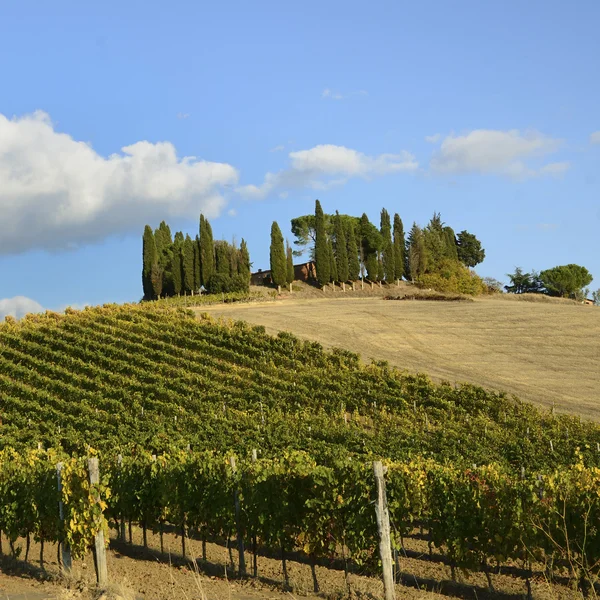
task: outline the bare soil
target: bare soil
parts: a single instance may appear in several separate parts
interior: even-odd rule
[[[237,578],[237,551],[229,552],[225,543],[208,543],[206,560],[202,559],[201,540],[187,539],[187,560],[181,555],[181,539],[172,534],[165,534],[164,541],[165,552],[161,555],[159,535],[148,534],[148,549],[143,549],[141,529],[133,528],[133,544],[118,542],[112,538],[108,558],[108,567],[111,584],[104,597],[95,586],[93,559],[90,554],[84,561],[75,561],[70,577],[60,577],[55,548],[47,545],[45,570],[37,567],[39,545],[32,544],[29,564],[3,557],[0,561],[0,593],[11,600],[93,600],[181,599],[200,600],[289,600],[295,598],[383,598],[383,587],[379,578],[362,575],[358,569],[351,570],[346,582],[342,562],[338,559],[315,567],[321,593],[314,594],[310,567],[302,556],[290,556],[288,562],[290,588],[285,590],[281,561],[267,553],[258,553],[258,577]],[[494,592],[489,591],[485,575],[481,573],[468,575],[457,572],[456,582],[451,579],[451,571],[444,556],[435,552],[429,557],[427,542],[416,533],[406,540],[404,555],[399,557],[397,598],[409,600],[439,600],[450,597],[468,600],[521,600],[526,593],[528,573],[517,566],[505,567],[501,573],[492,575]],[[534,600],[579,600],[579,594],[568,587],[566,580],[551,584],[543,577],[539,564],[530,579]],[[251,573],[252,555],[248,551],[245,559]]]
[[[424,372],[437,381],[467,382],[515,395],[527,401],[600,421],[600,308],[567,301],[529,302],[500,297],[478,298],[471,302],[405,301],[400,302],[381,299],[396,290],[396,286],[374,289],[351,292],[310,290],[285,295],[277,302],[209,306],[198,311],[264,325],[270,334],[284,329],[302,338],[319,341],[326,347],[342,347],[360,354],[364,360],[379,359],[410,372]],[[403,293],[415,290],[406,284],[401,284]]]

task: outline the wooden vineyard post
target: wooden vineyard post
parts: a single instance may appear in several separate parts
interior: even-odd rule
[[[377,496],[375,508],[379,537],[379,547],[383,573],[383,577],[385,600],[396,600],[393,575],[390,530],[389,514],[387,502],[383,466],[381,461],[375,461],[373,464],[374,474],[377,491]]]
[[[278,295],[281,295],[281,287],[279,284],[277,287],[277,291]]]
[[[64,542],[60,542],[61,552],[61,564],[63,572],[70,573],[72,566],[72,560],[69,546]],[[61,462],[56,465],[57,477],[57,488],[59,493],[59,497],[62,498],[62,483],[61,472],[64,464]],[[64,508],[62,500],[59,499],[59,519],[64,523]]]
[[[258,576],[257,553],[257,538],[256,533],[253,529],[252,534],[252,543],[253,565],[253,575],[255,578]],[[257,462],[257,450],[252,448],[252,462]]]
[[[125,518],[121,513],[120,519],[119,536],[120,541],[124,543],[126,542],[126,537]],[[121,454],[118,454],[118,467],[120,471],[122,468],[122,464],[123,458]]]
[[[353,292],[356,291],[355,284],[354,280],[352,283],[352,290]]]
[[[236,484],[234,491],[235,514],[236,518],[238,551],[239,557],[239,575],[245,577],[246,573],[244,546],[240,516],[240,510],[239,491]],[[234,477],[237,471],[235,457],[231,455],[230,459],[230,463]]]
[[[108,580],[105,539],[102,527],[95,536],[95,543],[94,550],[96,573],[98,585],[102,588],[106,587]],[[93,486],[99,484],[99,463],[97,457],[92,457],[88,459],[88,467],[90,483]],[[96,493],[95,501],[98,503],[100,499]],[[100,524],[102,519],[101,517]]]
[[[290,283],[289,286],[289,292],[292,293],[293,293],[292,283]]]
[[[345,286],[345,282],[342,282],[342,291],[344,292],[346,291]]]

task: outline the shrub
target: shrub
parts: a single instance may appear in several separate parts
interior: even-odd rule
[[[239,292],[249,292],[249,282],[242,276],[237,274],[232,276],[216,273],[211,276],[208,283],[207,290],[208,294]]]
[[[487,287],[483,280],[475,273],[457,261],[451,260],[443,260],[435,272],[422,274],[416,281],[417,285],[424,288],[430,288],[442,292],[452,292],[471,295],[478,295],[487,292]]]

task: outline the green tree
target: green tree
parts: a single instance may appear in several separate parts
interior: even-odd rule
[[[337,277],[340,282],[344,282],[348,280],[349,276],[349,270],[348,251],[346,237],[342,220],[337,210],[334,219],[334,227],[335,253]]]
[[[286,272],[287,276],[286,281],[289,284],[293,283],[295,277],[293,259],[293,253],[292,249],[287,240],[286,241]]]
[[[381,259],[380,278],[388,282],[394,281],[395,275],[395,250],[392,238],[392,233],[391,220],[388,212],[385,208],[381,210],[380,225],[380,230],[382,238],[382,248]]]
[[[240,247],[239,251],[238,270],[238,274],[249,286],[251,275],[251,266],[250,257],[246,241],[242,238]]]
[[[223,240],[218,240],[214,242],[215,254],[215,272],[220,275],[225,276],[231,276],[231,255],[233,250],[232,246]]]
[[[403,279],[405,267],[405,239],[403,225],[402,221],[397,212],[394,216],[393,229],[394,259],[394,279]]]
[[[285,253],[283,236],[277,222],[274,221],[272,225],[271,232],[270,257],[270,264],[273,283],[278,286],[282,286],[285,285],[287,277],[286,255]]]
[[[409,234],[407,242],[408,246],[408,275],[413,282],[427,271],[428,259],[428,251],[425,244],[425,237],[422,229],[414,222]]]
[[[205,217],[201,214],[200,219],[200,256],[201,278],[201,284],[207,288],[208,282],[215,271],[215,254],[213,237],[211,225]]]
[[[155,296],[151,278],[153,265],[157,263],[157,252],[154,234],[150,226],[146,225],[144,229],[143,238],[143,260],[142,279],[144,299],[149,300]]]
[[[330,282],[331,276],[331,268],[327,235],[326,230],[325,217],[319,200],[316,200],[315,207],[315,256],[317,280],[319,285],[323,286]]]
[[[445,253],[446,257],[452,260],[458,260],[458,250],[456,237],[453,229],[448,226],[444,226],[443,230],[445,242]]]
[[[359,227],[361,250],[363,265],[367,272],[367,276],[370,280],[377,281],[379,277],[378,254],[381,250],[383,243],[383,239],[379,231],[369,220],[364,212],[360,219]]]
[[[456,240],[458,259],[468,267],[474,267],[485,259],[485,250],[482,248],[481,243],[474,235],[464,230],[457,235]]]
[[[578,298],[582,296],[582,292],[585,287],[591,283],[593,277],[585,267],[574,264],[568,264],[541,271],[539,276],[549,295],[565,297]]]
[[[315,214],[293,218],[291,221],[291,228],[292,232],[295,237],[293,244],[300,249],[294,251],[294,256],[300,256],[308,249],[310,260],[315,260],[316,226]],[[334,236],[335,220],[334,215],[324,213],[325,231],[328,237]],[[340,216],[346,232],[350,223],[356,228],[358,224],[359,219],[349,215],[341,214]]]
[[[599,289],[592,292],[592,300],[595,306],[600,306],[600,287]]]
[[[330,281],[334,282],[338,281],[338,277],[336,259],[333,246],[333,241],[331,236],[328,241],[328,253],[330,264]]]
[[[194,275],[194,285],[193,290],[195,291],[200,289],[201,285],[201,249],[199,235],[196,235],[193,244]]]
[[[183,257],[184,289],[189,293],[195,289],[195,275],[194,252],[194,243],[189,235],[186,235],[183,246]]]
[[[172,256],[171,261],[170,268],[173,285],[173,293],[176,295],[180,295],[183,287],[183,254],[184,238],[182,232],[176,232],[174,239]]]
[[[356,240],[355,227],[351,224],[347,224],[346,229],[347,245],[348,267],[348,277],[350,281],[355,281],[359,278],[360,272],[359,252]]]
[[[530,273],[524,273],[520,267],[516,267],[514,274],[507,274],[510,280],[509,284],[504,286],[507,293],[513,293],[517,294],[526,293],[539,293],[543,290],[543,285],[539,278],[539,276],[534,270]]]
[[[164,273],[163,269],[159,264],[155,262],[152,267],[151,272],[151,281],[155,298],[160,298],[163,290],[163,281]]]

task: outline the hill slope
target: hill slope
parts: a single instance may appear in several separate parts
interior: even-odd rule
[[[599,461],[600,428],[577,419],[541,413],[529,405],[471,386],[434,385],[427,377],[402,374],[382,364],[362,365],[357,356],[341,349],[326,353],[318,343],[304,342],[287,333],[272,337],[245,323],[219,323],[206,318],[198,320],[192,311],[154,306],[100,307],[63,315],[51,313],[0,326],[0,373],[1,445],[34,446],[38,442],[80,452],[87,444],[100,448],[124,447],[134,442],[153,452],[189,444],[195,449],[248,451],[253,447],[270,454],[286,449],[307,450],[318,457],[352,453],[401,459],[421,455],[480,464],[497,461],[517,466],[543,467],[572,462],[576,446],[584,448],[592,465]],[[551,440],[555,451],[548,455]]]
[[[322,300],[287,300],[270,304],[214,306],[207,309],[210,314],[245,320],[266,326],[268,332],[289,331],[303,338],[316,340],[329,347],[338,346],[358,353],[366,359],[376,358],[412,372],[424,372],[437,380],[466,381],[508,393],[543,406],[600,420],[600,309],[568,303],[511,302],[506,299],[484,299],[466,303],[410,301],[385,301],[373,298],[349,299],[339,297]]]

